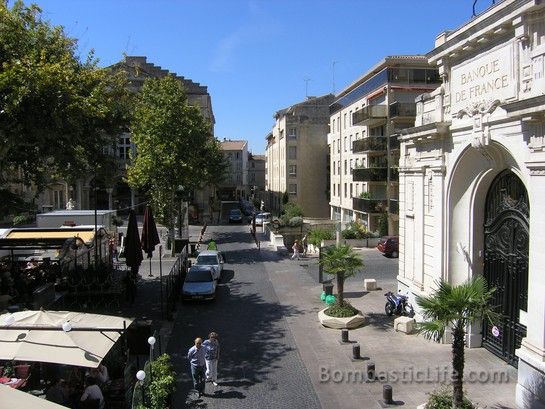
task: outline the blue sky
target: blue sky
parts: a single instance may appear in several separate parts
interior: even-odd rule
[[[421,54],[432,50],[436,36],[444,30],[457,28],[472,17],[473,0],[186,0],[34,0],[43,9],[43,17],[55,25],[62,25],[70,36],[78,39],[82,56],[93,48],[102,65],[106,66],[121,60],[124,54],[145,56],[153,63],[208,87],[216,120],[215,134],[218,138],[245,139],[249,141],[249,148],[255,154],[264,153],[266,136],[273,124],[273,114],[278,110],[304,100],[307,94],[317,96],[332,92],[334,87],[337,93],[387,55]],[[483,10],[491,4],[491,0],[479,0],[477,10]]]

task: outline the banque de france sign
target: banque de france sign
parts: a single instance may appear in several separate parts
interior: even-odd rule
[[[451,112],[454,116],[461,110],[478,104],[485,103],[496,100],[503,102],[516,96],[515,70],[514,69],[515,63],[512,43],[486,54],[480,55],[476,58],[453,67],[451,73]]]

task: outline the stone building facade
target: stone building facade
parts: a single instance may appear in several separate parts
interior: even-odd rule
[[[328,160],[327,139],[329,116],[329,106],[333,101],[333,95],[329,94],[319,97],[310,97],[305,101],[277,111],[274,117],[275,123],[271,132],[267,135],[266,158],[266,168],[265,207],[277,213],[281,211],[283,200],[287,193],[290,202],[296,203],[303,209],[305,217],[318,218],[325,218],[329,217],[328,192]]]
[[[410,292],[411,296],[431,293],[440,278],[456,285],[481,274],[496,291],[493,301],[501,317],[493,322],[472,325],[467,341],[470,347],[482,346],[518,368],[517,403],[521,408],[545,408],[545,253],[541,247],[541,235],[545,228],[545,4],[538,0],[503,0],[456,30],[444,32],[437,37],[434,49],[427,55],[430,63],[438,67],[443,82],[439,88],[418,98],[416,126],[403,132],[401,138],[399,183],[400,191],[400,231],[399,288]]]
[[[220,142],[222,151],[225,159],[228,165],[228,169],[224,179],[218,187],[218,197],[222,200],[237,200],[247,197],[249,192],[248,179],[248,142],[245,140],[231,140],[225,139]]]

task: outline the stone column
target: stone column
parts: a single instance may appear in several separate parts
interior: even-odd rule
[[[531,408],[545,408],[545,275],[542,268],[545,264],[545,253],[542,248],[543,236],[545,229],[545,159],[544,161],[527,163],[530,173],[529,195],[530,205],[529,256],[528,281],[528,297],[526,322],[527,326],[527,335],[522,341],[521,349],[516,350],[516,354],[519,358],[517,387],[516,388],[516,399],[518,407]]]

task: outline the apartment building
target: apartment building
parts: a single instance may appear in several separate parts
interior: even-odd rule
[[[238,200],[242,198],[247,198],[249,193],[248,178],[248,142],[245,140],[233,140],[225,139],[220,142],[222,151],[228,164],[228,170],[225,178],[218,187],[218,197],[222,200]]]
[[[263,200],[263,195],[265,188],[265,172],[266,160],[265,155],[255,155],[251,153],[248,153],[248,181],[251,200],[255,198],[259,200]]]
[[[388,56],[339,93],[330,107],[330,131],[328,135],[328,141],[330,156],[330,218],[344,222],[359,220],[371,231],[379,231],[380,217],[387,217],[389,234],[398,234],[398,174],[399,152],[398,134],[402,129],[413,126],[416,113],[415,96],[435,89],[440,83],[438,70],[429,66],[426,56]]]
[[[305,216],[316,218],[329,218],[328,177],[328,164],[327,137],[329,117],[329,106],[335,98],[331,93],[320,97],[308,97],[307,100],[276,112],[274,116],[275,122],[272,130],[267,136],[266,159],[265,206],[275,212],[280,212],[286,195],[289,200],[296,203],[303,209]]]

